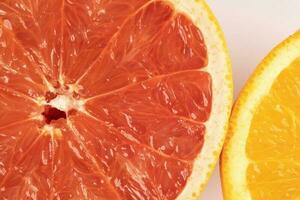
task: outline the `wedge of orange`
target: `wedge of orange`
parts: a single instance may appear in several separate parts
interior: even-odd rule
[[[64,200],[68,199],[83,200],[148,200],[195,199],[205,184],[218,158],[225,135],[231,104],[232,91],[230,63],[223,36],[215,20],[204,1],[184,0],[12,0],[0,0],[0,199],[15,200]]]
[[[300,198],[300,100],[300,32],[297,32],[273,50],[260,65],[247,83],[240,95],[235,106],[230,122],[230,133],[223,152],[222,159],[222,177],[225,200],[296,200]]]

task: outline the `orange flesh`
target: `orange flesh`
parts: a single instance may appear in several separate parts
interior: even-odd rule
[[[0,199],[137,199],[175,199],[183,189],[191,173],[194,160],[201,150],[204,142],[205,127],[204,123],[209,119],[212,99],[212,82],[209,74],[199,70],[207,65],[207,52],[200,30],[184,15],[175,11],[171,4],[161,1],[137,0],[117,0],[111,1],[101,0],[43,0],[37,1],[1,0],[0,6]],[[52,103],[61,96],[74,104],[61,105],[64,109],[53,108]]]
[[[300,126],[300,103],[299,99],[300,93],[300,58],[296,60],[281,73],[274,83],[269,93],[258,106],[256,113],[254,115],[247,142],[248,141],[246,149],[248,157],[250,161],[247,172],[247,182],[253,199],[258,200],[264,200],[268,199],[277,200],[292,200],[300,198],[300,136],[299,132]]]

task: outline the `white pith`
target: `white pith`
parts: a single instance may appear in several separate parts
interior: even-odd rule
[[[70,95],[66,94],[68,95],[59,95],[48,103],[46,104],[57,109],[63,111],[67,113],[68,111],[72,110],[72,109],[81,111],[84,110],[84,101],[82,100],[75,99]]]
[[[228,52],[224,43],[223,36],[220,30],[206,4],[203,0],[168,0],[173,3],[178,12],[182,12],[189,16],[197,27],[201,30],[207,47],[209,64],[204,70],[208,72],[212,76],[213,87],[212,110],[210,119],[205,123],[206,129],[204,146],[194,163],[193,171],[184,189],[177,199],[180,200],[185,200],[198,199],[201,191],[202,191],[216,164],[224,141],[227,129],[227,124],[232,102],[232,89],[231,66],[229,62],[229,57]]]
[[[229,134],[231,137],[226,144],[223,156],[222,164],[223,164],[222,172],[223,178],[223,186],[226,199],[235,200],[250,200],[252,199],[246,183],[247,179],[247,169],[249,162],[246,153],[246,145],[252,118],[257,107],[260,103],[263,97],[268,94],[274,82],[282,71],[296,60],[300,55],[300,33],[299,31],[296,41],[293,36],[272,51],[265,59],[258,68],[253,77],[255,78],[249,80],[245,88],[240,95],[236,105],[236,111],[234,110],[230,124],[231,128]]]
[[[53,107],[58,109],[59,110],[66,112],[73,108],[74,108],[74,104],[75,104],[73,99],[68,96],[64,95],[58,95],[56,98],[50,101],[49,105]]]

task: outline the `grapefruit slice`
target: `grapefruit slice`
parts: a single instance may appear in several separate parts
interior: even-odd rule
[[[197,197],[206,182],[218,158],[225,134],[227,121],[231,104],[232,90],[230,64],[223,36],[213,16],[203,1],[113,0],[42,0],[38,1],[2,0],[0,4],[0,179],[0,199],[7,199],[159,199],[192,199]]]
[[[226,142],[222,157],[222,176],[224,193],[225,199],[236,200],[244,199],[247,200],[294,200],[300,198],[299,181],[300,177],[299,156],[299,129],[300,125],[299,120],[299,99],[300,75],[299,71],[300,61],[300,32],[297,32],[273,50],[259,66],[244,88],[239,97],[235,106],[230,123],[230,137]]]

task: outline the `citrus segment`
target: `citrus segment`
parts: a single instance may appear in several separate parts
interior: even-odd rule
[[[77,152],[76,146],[79,143],[74,139],[69,131],[63,133],[64,140],[59,139],[55,139],[49,135],[41,134],[40,129],[35,123],[31,121],[18,126],[13,126],[10,128],[0,129],[0,131],[7,134],[1,134],[1,141],[8,141],[7,149],[1,149],[1,163],[8,164],[2,168],[3,176],[1,187],[1,198],[15,198],[24,197],[40,199],[46,198],[51,199],[55,198],[58,199],[83,199],[108,198],[118,199],[118,195],[109,186],[105,177],[94,169],[92,164],[87,157],[83,162],[84,157]]]
[[[33,119],[35,117],[37,112],[39,115],[39,110],[36,106],[36,105],[33,100],[26,96],[21,94],[19,94],[9,88],[5,87],[0,84],[0,104],[1,108],[0,113],[0,128],[8,126],[15,123],[21,122],[25,120]]]
[[[95,64],[94,62],[99,58],[102,52],[106,47],[108,42],[116,35],[124,22],[129,18],[133,17],[137,11],[146,4],[149,0],[130,0],[125,2],[121,0],[107,1],[88,1],[82,0],[78,1],[73,0],[64,2],[64,7],[62,11],[62,20],[64,20],[63,33],[63,48],[62,61],[63,63],[62,74],[72,82],[76,81],[85,71],[90,66]]]
[[[89,96],[117,89],[121,87],[160,75],[190,69],[198,69],[204,67],[207,63],[207,57],[206,48],[201,33],[196,26],[191,23],[190,20],[181,14],[175,14],[172,6],[162,1],[155,1],[143,7],[136,13],[134,17],[128,19],[125,23],[101,54],[98,60],[86,69],[85,73],[79,78],[79,84],[86,88],[93,88],[93,91],[84,91]],[[155,16],[151,13],[157,13]],[[100,72],[103,75],[99,76]]]
[[[94,157],[93,158],[102,170],[103,169],[114,186],[119,192],[121,199],[145,199],[149,198],[156,199],[165,198],[172,199],[176,197],[187,179],[187,174],[190,173],[191,168],[191,164],[185,161],[179,160],[176,159],[139,142],[129,137],[129,133],[126,135],[107,123],[85,116],[76,116],[71,119],[75,132],[81,133],[81,140],[85,142],[85,148],[89,151],[84,153]]]
[[[170,1],[148,0],[113,1],[99,0],[10,1],[5,0],[0,2],[0,86],[0,199],[121,199],[181,199],[194,198],[205,183],[218,154],[223,140],[229,111],[231,90],[229,64],[226,48],[220,30],[203,1],[193,1],[179,2],[175,0]],[[212,131],[215,126],[217,132]]]
[[[9,170],[11,166],[12,158],[16,149],[14,148],[19,141],[19,144],[26,131],[23,130],[34,130],[35,129],[31,126],[35,124],[32,121],[28,120],[27,121],[23,121],[17,125],[9,125],[5,127],[1,127],[0,131],[0,136],[1,142],[5,143],[7,145],[1,145],[0,148],[0,172],[1,188],[1,192],[3,192],[3,184],[7,178],[6,177],[9,172]],[[36,138],[34,138],[31,136],[29,136],[27,141],[31,141]],[[33,131],[33,135],[34,137],[36,132]],[[11,180],[10,179],[10,183],[15,181]],[[23,141],[25,140],[24,138]]]
[[[15,32],[11,29],[13,28],[11,23],[9,20],[0,18],[0,46],[1,44],[0,53],[0,62],[1,66],[0,71],[1,74],[0,79],[0,83],[2,87],[9,87],[10,89],[28,96],[31,97],[42,95],[46,88],[43,84],[43,74],[34,60],[30,53],[19,43]]]
[[[0,196],[4,199],[11,198],[17,198],[20,196],[24,196],[25,192],[27,192],[31,195],[36,189],[36,180],[45,181],[42,183],[47,185],[46,179],[41,178],[46,175],[47,178],[51,178],[47,176],[52,174],[49,165],[45,164],[44,167],[40,165],[42,162],[40,153],[42,153],[46,156],[48,151],[41,151],[42,149],[47,150],[49,144],[46,138],[42,137],[39,133],[39,129],[34,121],[28,121],[21,124],[16,125],[0,129],[1,133],[1,141],[6,141],[6,148],[1,149],[1,163],[5,165],[0,167],[3,167],[0,186],[1,190]],[[41,192],[45,191],[45,187],[41,187]],[[36,156],[27,156],[34,154],[40,154]],[[46,157],[45,162],[46,160],[50,157]],[[36,178],[33,177],[36,175]]]
[[[86,109],[95,117],[116,127],[121,134],[132,140],[140,142],[157,150],[185,160],[191,160],[195,158],[204,143],[205,126],[200,122],[205,122],[208,118],[211,107],[211,90],[210,79],[207,73],[196,71],[192,74],[187,72],[161,77],[143,82],[134,86],[128,87],[111,94],[96,96],[89,99],[86,104]],[[185,98],[189,98],[189,102],[183,106],[182,102]],[[187,146],[186,144],[192,144]]]
[[[3,0],[0,4],[2,18],[9,22],[10,26],[14,33],[16,38],[15,42],[20,44],[29,54],[28,56],[33,60],[32,63],[36,62],[44,74],[48,79],[52,78],[54,79],[58,77],[58,70],[60,63],[60,59],[59,55],[62,50],[60,45],[62,32],[61,33],[62,20],[57,20],[61,18],[61,12],[57,12],[62,8],[63,1],[59,0],[47,1],[27,1],[7,0]]]

